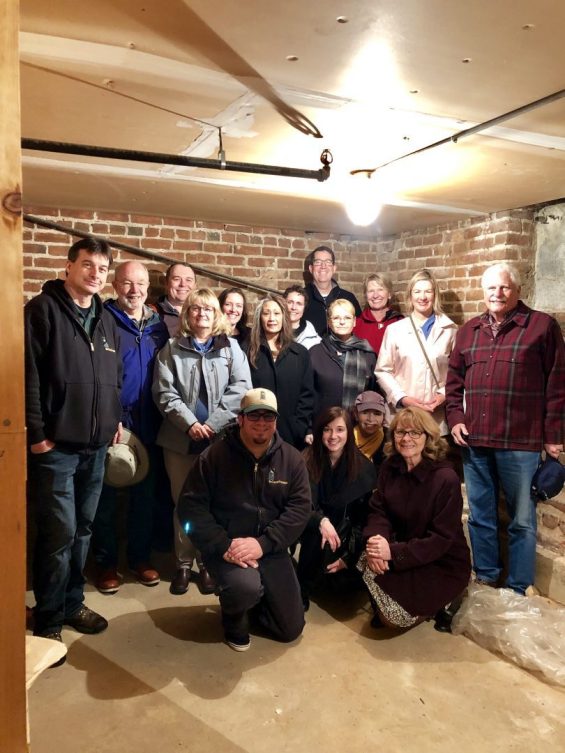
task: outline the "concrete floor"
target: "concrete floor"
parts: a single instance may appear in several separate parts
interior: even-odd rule
[[[363,753],[372,749],[389,753],[504,753],[561,752],[565,750],[565,693],[482,649],[464,637],[439,634],[429,622],[401,635],[371,629],[364,596],[354,597],[351,604],[312,603],[303,637],[293,645],[282,645],[254,635],[249,652],[236,654],[223,643],[216,596],[202,596],[193,583],[185,597],[171,596],[166,581],[152,589],[127,581],[116,595],[105,597],[88,585],[86,603],[110,619],[110,628],[99,636],[83,636],[68,628],[62,632],[69,649],[66,665],[43,672],[29,692],[32,753],[178,753],[277,753],[313,751],[328,753]]]

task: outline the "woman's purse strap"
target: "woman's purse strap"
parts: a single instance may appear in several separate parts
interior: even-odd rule
[[[429,367],[434,381],[438,392],[442,389],[441,388],[431,363],[424,345],[422,342],[418,332],[418,330],[413,319],[410,314],[410,321],[416,335],[417,340],[424,355],[427,363]]]

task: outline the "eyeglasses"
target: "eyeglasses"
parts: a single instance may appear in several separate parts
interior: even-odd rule
[[[277,416],[274,412],[264,412],[254,411],[246,414],[247,419],[252,422],[259,422],[261,419],[267,423],[275,423]]]
[[[321,260],[317,259],[312,262],[312,266],[317,267],[330,267],[334,265],[334,262],[330,260]]]
[[[201,313],[209,315],[213,313],[214,309],[212,307],[206,306],[191,305],[189,308],[190,313],[196,314]]]
[[[421,437],[426,432],[415,430],[409,430],[395,429],[394,432],[394,436],[399,439],[401,439],[407,436],[412,439],[417,439]]]

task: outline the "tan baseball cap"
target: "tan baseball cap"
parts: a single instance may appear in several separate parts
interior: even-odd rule
[[[263,388],[255,388],[248,391],[241,400],[241,413],[246,414],[254,411],[265,410],[275,413],[278,417],[277,402],[275,394],[270,390]]]

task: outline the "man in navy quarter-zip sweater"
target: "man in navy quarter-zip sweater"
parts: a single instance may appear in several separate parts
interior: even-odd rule
[[[46,281],[41,293],[25,306],[26,384],[26,416],[28,443],[28,471],[31,502],[37,533],[33,562],[33,586],[36,602],[34,613],[34,634],[62,642],[61,630],[64,624],[84,633],[99,633],[107,627],[107,621],[84,605],[84,583],[83,570],[90,541],[92,525],[103,481],[105,456],[108,444],[116,439],[120,430],[121,360],[119,354],[119,338],[113,318],[103,307],[98,293],[104,286],[112,260],[109,246],[105,241],[89,238],[78,241],[69,249],[65,280]]]

